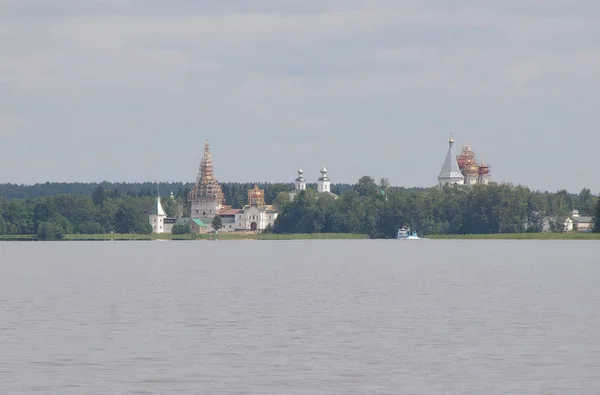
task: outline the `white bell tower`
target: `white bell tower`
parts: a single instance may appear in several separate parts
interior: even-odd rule
[[[330,192],[330,181],[327,175],[328,170],[327,170],[325,166],[320,170],[321,176],[322,177],[319,177],[317,185],[317,189],[319,193]]]
[[[306,190],[306,182],[303,176],[303,171],[301,168],[296,172],[298,173],[298,177],[295,180],[295,190],[298,191]]]

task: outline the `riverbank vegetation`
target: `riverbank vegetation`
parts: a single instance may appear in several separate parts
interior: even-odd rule
[[[383,180],[379,183],[365,175],[354,185],[332,184],[332,192],[338,194],[338,198],[317,193],[311,188],[296,195],[294,200],[290,202],[288,192],[294,188],[292,184],[259,184],[265,191],[266,203],[275,205],[280,213],[275,225],[263,235],[247,236],[220,234],[218,238],[294,238],[306,238],[308,234],[315,238],[342,238],[344,234],[375,238],[393,238],[400,226],[407,225],[415,229],[423,236],[461,235],[466,238],[481,237],[498,238],[498,234],[538,234],[544,230],[561,234],[565,219],[573,209],[578,209],[582,215],[600,215],[596,197],[586,188],[576,195],[565,191],[549,192],[533,191],[523,186],[499,184],[464,186],[448,186],[441,190],[437,188],[415,188],[411,189],[391,187]],[[94,184],[76,183],[70,184],[49,183],[32,186],[0,185],[0,239],[35,239],[45,240],[68,239],[112,239],[123,237],[131,239],[180,238],[193,237],[188,235],[152,235],[147,216],[155,202],[157,184],[148,183]],[[190,212],[186,197],[192,184],[161,183],[163,206],[171,217]],[[238,207],[243,205],[252,183],[222,183],[228,204]],[[594,237],[576,234],[573,238]],[[173,199],[168,197],[173,189]],[[208,235],[195,236],[203,239]]]

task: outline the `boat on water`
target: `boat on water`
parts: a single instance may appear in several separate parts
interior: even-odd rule
[[[396,238],[399,239],[420,239],[418,236],[417,232],[408,227],[404,226],[398,230]]]

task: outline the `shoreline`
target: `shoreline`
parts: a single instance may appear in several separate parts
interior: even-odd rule
[[[62,239],[52,241],[154,241],[158,240],[167,241],[210,241],[214,239],[213,234],[185,234],[181,235],[163,234],[65,234]],[[217,240],[347,240],[368,239],[369,235],[357,234],[329,234],[325,233],[321,234],[274,234],[270,233],[266,234],[259,233],[255,234],[251,233],[221,233],[217,236]],[[0,241],[39,241],[36,235],[0,235]]]
[[[600,240],[600,233],[579,232],[573,233],[550,233],[545,232],[543,233],[515,233],[493,234],[471,234],[463,235],[459,234],[449,235],[431,235],[427,236],[425,238],[443,240]]]
[[[423,239],[438,240],[600,240],[600,233],[521,233],[489,234],[473,234],[463,235],[459,234],[447,235],[427,235],[422,237]],[[215,237],[211,234],[186,234],[182,235],[162,234],[65,234],[60,241],[153,241],[157,240],[182,241],[210,241]],[[367,234],[325,233],[304,234],[242,233],[222,233],[217,236],[217,240],[364,240],[369,238]],[[0,241],[39,241],[36,235],[0,235]],[[395,240],[395,238],[379,239],[380,240]]]

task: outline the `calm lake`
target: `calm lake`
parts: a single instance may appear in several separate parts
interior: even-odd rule
[[[376,394],[519,394],[595,395],[600,393],[600,241],[343,240],[333,241],[221,241],[111,242],[0,242],[0,394],[25,394],[271,394],[275,395]]]

